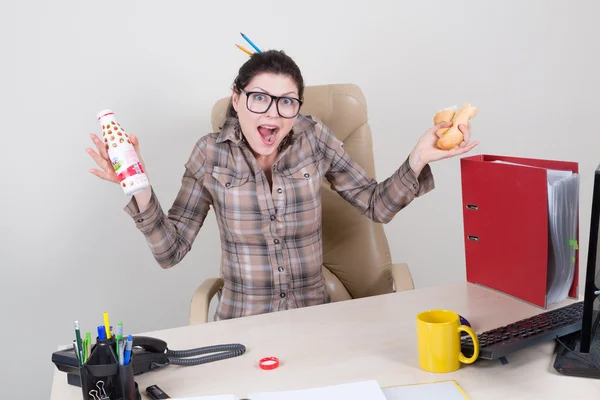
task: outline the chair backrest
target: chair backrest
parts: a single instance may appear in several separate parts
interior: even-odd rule
[[[387,239],[382,225],[370,220],[330,189],[329,183],[324,179],[322,190],[323,248],[324,264],[344,285],[353,298],[357,298],[393,292],[391,270],[391,256]],[[344,148],[355,161],[371,176],[375,176],[375,172],[371,132],[368,122],[366,99],[361,89],[353,84],[331,84],[329,85],[306,86],[304,96],[304,103],[301,114],[317,116],[344,144]],[[224,120],[230,97],[218,100],[213,107],[211,119],[213,130],[218,131]]]

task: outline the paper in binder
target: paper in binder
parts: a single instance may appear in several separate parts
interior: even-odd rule
[[[564,300],[568,297],[576,298],[578,290],[578,245],[579,185],[578,164],[570,162],[488,155],[461,158],[461,170],[467,280],[499,291],[542,307]]]

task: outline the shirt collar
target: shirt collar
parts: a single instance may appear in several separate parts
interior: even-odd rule
[[[216,143],[221,143],[228,140],[238,146],[240,146],[243,136],[237,117],[227,117],[219,134],[216,140]],[[300,114],[297,119],[292,129],[296,135],[306,131],[317,123],[311,116],[305,116]]]

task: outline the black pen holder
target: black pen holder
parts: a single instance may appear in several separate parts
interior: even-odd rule
[[[119,365],[118,358],[115,351],[116,342],[112,336],[111,339],[103,340],[97,340],[86,363],[79,367],[82,392],[84,400],[141,400],[141,395],[139,392],[138,386],[134,379],[133,365],[132,360],[126,365]]]

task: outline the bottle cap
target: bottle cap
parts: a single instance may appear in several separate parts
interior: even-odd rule
[[[99,120],[103,117],[109,115],[113,115],[114,113],[113,111],[109,109],[107,109],[100,111],[97,115],[97,119]]]

